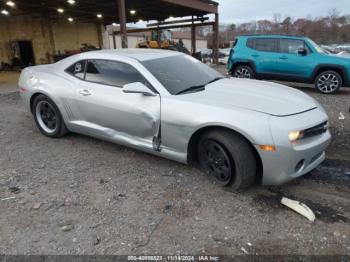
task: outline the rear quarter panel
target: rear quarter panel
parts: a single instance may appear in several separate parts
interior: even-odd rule
[[[247,39],[245,38],[239,37],[236,45],[232,50],[230,54],[229,60],[227,64],[227,68],[229,72],[232,72],[234,64],[239,63],[247,63],[249,62],[249,58],[253,50],[246,47],[246,43]]]
[[[30,102],[32,97],[37,94],[42,94],[47,96],[54,101],[57,106],[62,114],[62,115],[65,120],[65,112],[61,102],[62,95],[74,95],[74,86],[77,80],[67,74],[67,76],[53,65],[47,65],[45,66],[38,66],[26,68],[22,73],[20,77],[19,83],[19,87],[25,88],[26,92],[21,92],[21,96],[24,101],[26,107],[30,112]]]

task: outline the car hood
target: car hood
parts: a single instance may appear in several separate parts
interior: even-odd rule
[[[270,82],[245,79],[228,78],[230,79],[223,79],[207,85],[204,91],[179,95],[183,99],[218,107],[237,107],[277,116],[284,116],[296,114],[317,108],[315,101],[311,97],[300,91],[286,86]]]
[[[333,61],[335,62],[341,62],[350,63],[350,57],[348,56],[336,54],[322,54],[325,56],[329,59],[335,60]]]

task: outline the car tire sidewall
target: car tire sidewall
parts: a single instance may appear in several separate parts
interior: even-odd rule
[[[239,135],[229,131],[212,131],[205,134],[201,137],[198,144],[197,153],[197,159],[199,164],[201,160],[199,159],[201,147],[202,143],[208,140],[213,140],[220,144],[228,153],[230,157],[232,170],[233,174],[230,182],[226,185],[226,187],[230,186],[234,191],[238,191],[249,187],[254,184],[256,179],[257,169],[257,164],[255,155],[251,146],[244,138]],[[203,168],[200,163],[202,170]]]
[[[33,106],[32,110],[36,124],[40,131],[40,132],[46,136],[53,138],[57,138],[61,137],[67,133],[67,129],[66,128],[61,114],[58,108],[54,102],[48,97],[44,95],[40,95],[35,98],[33,102]],[[55,112],[56,118],[57,124],[56,122],[57,127],[55,131],[56,132],[50,133],[46,132],[41,126],[37,118],[36,111],[37,106],[39,102],[41,102],[44,101],[50,104]]]
[[[256,78],[254,76],[254,72],[252,68],[248,65],[239,65],[241,66],[237,66],[232,72],[232,76],[235,77],[236,72],[242,69],[244,69],[248,70],[250,74],[250,78],[244,78],[247,79],[252,79]]]
[[[342,86],[343,82],[343,80],[340,74],[334,71],[326,71],[319,73],[315,80],[315,87],[318,91],[319,92],[323,94],[333,94],[338,92]],[[326,74],[331,74],[335,75],[338,78],[339,82],[339,86],[333,91],[329,93],[324,92],[318,88],[318,82],[320,78],[321,77]]]

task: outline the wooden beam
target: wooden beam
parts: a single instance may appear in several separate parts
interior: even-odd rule
[[[209,17],[200,17],[202,18],[188,19],[178,20],[165,22],[153,23],[147,24],[147,27],[157,26],[161,26],[166,25],[175,24],[188,23],[193,21],[195,22],[199,22],[197,21],[203,22],[209,20]]]
[[[218,5],[216,4],[211,4],[207,3],[197,0],[161,0],[164,2],[170,3],[175,5],[179,5],[185,7],[210,13],[218,13]]]
[[[48,63],[52,63],[53,61],[53,56],[54,56],[56,52],[55,37],[54,39],[53,27],[51,19],[46,15],[45,18],[46,18],[45,22],[47,23],[49,36],[49,41],[51,49],[51,54],[50,54]]]
[[[125,0],[117,0],[118,6],[119,22],[120,26],[121,40],[122,48],[128,48],[127,27],[126,29],[126,11]]]
[[[194,24],[194,20],[192,15],[191,35],[191,50],[193,55],[196,51],[196,28]]]
[[[102,28],[103,24],[101,23],[96,23],[98,38],[99,47],[102,49],[103,45],[103,41]]]
[[[114,31],[112,35],[113,37],[112,41],[113,39],[113,49],[117,49],[116,36],[117,35]]]
[[[213,60],[214,64],[218,64],[219,54],[219,16],[217,12],[215,15],[215,21],[213,27]]]
[[[158,28],[158,27],[152,27],[148,28],[140,28],[128,29],[127,32],[130,33],[146,32],[159,29]],[[193,25],[189,24],[186,24],[182,25],[176,25],[159,27],[160,30],[166,29],[170,29],[183,28],[190,27]],[[202,26],[212,26],[216,23],[214,22],[203,22],[205,23],[200,23],[194,24],[195,27]],[[117,31],[113,33],[116,34],[121,34],[121,31]]]

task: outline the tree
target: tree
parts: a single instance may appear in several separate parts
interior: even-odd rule
[[[299,18],[294,21],[290,16],[286,16],[283,20],[281,14],[274,14],[271,20],[264,19],[240,24],[228,24],[220,27],[220,45],[224,46],[228,44],[228,42],[233,40],[235,36],[245,34],[292,34],[300,35],[309,37],[318,43],[323,44],[330,44],[335,43],[339,44],[344,43],[350,43],[350,15],[340,16],[338,11],[335,9],[331,9],[328,14],[328,16],[315,18],[309,16],[306,18]]]
[[[291,33],[290,32],[290,28],[292,24],[292,21],[291,16],[290,18],[289,16],[285,18],[282,23],[284,33],[287,34]]]

